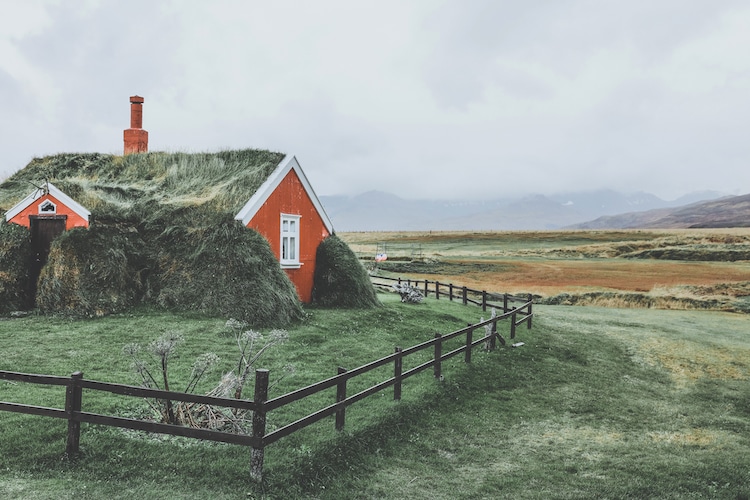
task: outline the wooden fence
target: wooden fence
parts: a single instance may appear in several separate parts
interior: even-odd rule
[[[482,307],[485,312],[489,306],[491,308],[502,309],[505,314],[515,308],[514,303],[524,303],[516,309],[525,309],[528,313],[528,321],[531,322],[531,305],[533,298],[531,294],[522,295],[502,294],[472,289],[465,286],[460,286],[449,283],[442,283],[438,281],[409,279],[374,276],[370,278],[374,286],[392,288],[392,283],[404,284],[418,289],[426,297],[433,295],[438,301],[441,297],[450,301],[459,300],[465,305],[472,304]]]
[[[339,431],[344,428],[347,407],[389,387],[393,387],[393,400],[400,400],[404,380],[429,368],[433,368],[433,376],[440,379],[443,362],[462,353],[466,363],[471,362],[472,348],[483,343],[487,349],[495,349],[497,339],[505,345],[505,339],[498,333],[497,323],[506,320],[510,320],[510,337],[515,338],[516,326],[525,322],[530,329],[533,314],[531,299],[481,292],[482,303],[468,298],[469,290],[462,286],[459,297],[465,302],[494,307],[488,300],[502,297],[504,306],[503,313],[447,334],[435,334],[434,338],[409,348],[396,347],[392,354],[350,370],[339,367],[335,376],[268,400],[269,370],[256,369],[253,401],[213,397],[86,380],[80,371],[66,377],[0,371],[0,379],[25,382],[32,384],[66,386],[64,409],[43,407],[0,401],[0,411],[6,411],[66,419],[68,423],[66,454],[73,455],[78,454],[81,422],[251,446],[250,477],[258,481],[262,474],[265,447],[328,416],[335,415],[335,429]],[[252,435],[244,435],[85,412],[82,408],[83,390],[100,391],[127,396],[189,402],[253,411]],[[335,402],[270,432],[265,432],[268,413],[335,386]],[[393,365],[393,376],[354,394],[347,394],[347,382],[373,370],[388,365]],[[430,359],[404,370],[404,359],[427,350],[431,351]],[[453,339],[460,342],[460,346],[444,353],[444,343]],[[441,284],[436,283],[435,292],[439,299]],[[508,307],[509,302],[522,302],[519,307]],[[474,332],[480,328],[484,334],[475,339]],[[451,284],[448,295],[452,300],[454,288]]]

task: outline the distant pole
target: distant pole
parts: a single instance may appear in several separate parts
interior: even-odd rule
[[[527,329],[531,329],[532,327],[532,320],[533,314],[532,310],[533,298],[532,294],[528,294],[528,314],[527,325]]]

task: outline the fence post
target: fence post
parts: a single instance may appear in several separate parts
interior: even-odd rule
[[[514,339],[516,334],[516,310],[517,310],[514,306],[513,311],[511,318],[511,333],[510,335],[511,339]]]
[[[528,294],[528,310],[527,329],[531,329],[532,327],[532,315],[533,317],[532,308],[533,298],[532,294]]]
[[[427,279],[425,279],[425,291],[424,295],[426,299],[428,296],[428,286],[429,280]]]
[[[469,331],[468,329],[466,338],[465,357],[465,363],[469,363],[471,362],[473,335],[474,328],[472,328],[472,324],[468,322]]]
[[[82,402],[82,390],[81,381],[83,376],[83,372],[77,371],[72,374],[66,388],[65,410],[68,418],[68,430],[66,450],[66,456],[71,457],[79,452],[80,432],[80,423],[79,418]]]
[[[263,441],[265,433],[266,421],[266,416],[265,403],[268,397],[269,369],[256,369],[255,374],[255,383],[253,399],[256,406],[253,416],[252,423],[252,435],[256,442],[251,451],[251,468],[250,475],[252,480],[261,482],[264,457],[264,446]]]
[[[497,331],[497,319],[495,319],[492,323],[490,339],[489,344],[489,350],[491,351],[496,349]]]
[[[506,293],[504,293],[503,298],[503,312],[506,313],[508,312],[508,294]]]
[[[436,341],[434,345],[434,377],[440,380],[441,376],[441,370],[442,348],[442,343],[441,339],[442,335],[440,333],[436,333],[435,336]]]
[[[451,282],[449,285],[449,300],[452,301],[453,301],[453,285]]]
[[[440,283],[436,279],[435,284],[435,296],[436,300],[439,300],[439,293],[440,293],[439,289]]]
[[[401,400],[402,378],[403,360],[401,355],[402,351],[402,347],[395,347],[395,352],[396,356],[394,359],[394,400]]]
[[[464,286],[462,288],[462,299],[464,307],[466,304],[467,306],[467,288],[468,287]]]
[[[335,427],[337,431],[341,431],[344,429],[345,421],[345,406],[341,405],[336,411],[335,422]],[[346,386],[347,382],[346,378],[342,378],[340,382],[337,384],[336,401],[338,404],[346,399]],[[348,371],[342,367],[338,367],[338,374],[341,375]]]
[[[487,294],[486,290],[483,290],[482,293],[482,310],[485,311],[486,311],[487,305]]]

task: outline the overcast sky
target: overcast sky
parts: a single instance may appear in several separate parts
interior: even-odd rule
[[[63,152],[122,153],[122,130],[129,126],[129,95],[145,97],[143,125],[149,132],[149,150],[212,151],[229,148],[264,148],[296,155],[319,195],[356,194],[377,188],[408,198],[488,198],[528,193],[551,193],[611,188],[626,192],[647,191],[666,199],[706,188],[736,195],[750,192],[750,3],[745,0],[460,0],[171,1],[149,0],[0,0],[0,179],[20,169],[34,157]]]

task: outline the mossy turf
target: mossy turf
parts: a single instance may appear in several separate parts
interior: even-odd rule
[[[27,229],[15,224],[7,224],[4,219],[0,221],[0,313],[5,313],[25,308],[28,299],[27,295],[29,283],[29,268],[31,252],[30,235]]]
[[[349,308],[366,308],[378,306],[379,302],[367,271],[356,256],[346,244],[337,235],[331,235],[321,242],[316,253],[316,267],[314,275],[314,286],[312,295],[313,303],[327,307],[335,306]]]

